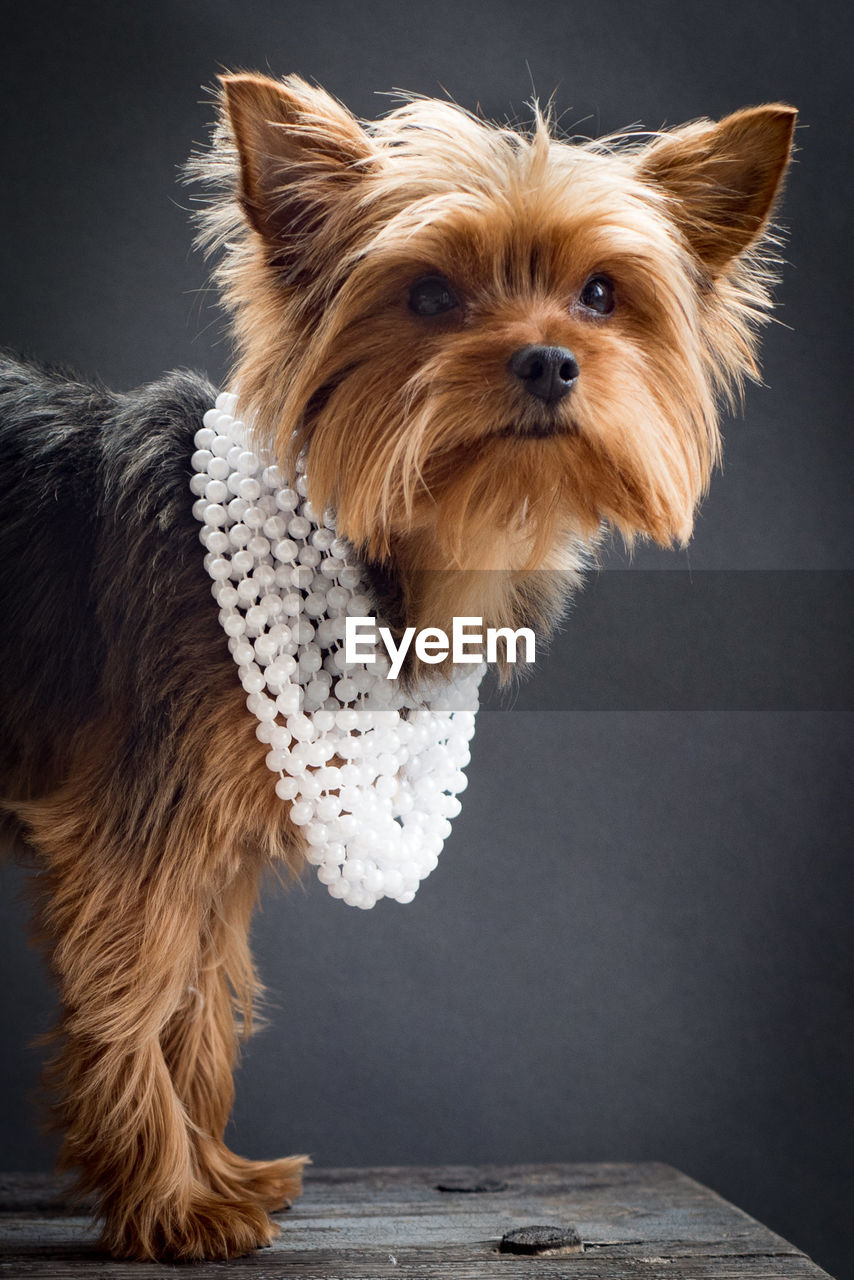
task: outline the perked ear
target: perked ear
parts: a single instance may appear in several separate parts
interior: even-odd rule
[[[655,141],[640,157],[639,175],[665,191],[674,201],[673,214],[690,246],[710,274],[716,274],[754,242],[768,223],[790,157],[797,110],[785,104],[773,104],[738,111],[717,123],[700,122],[677,129]]]
[[[295,76],[279,81],[256,74],[238,74],[221,77],[227,112],[239,156],[240,168],[240,199],[250,224],[269,242],[282,245],[293,237],[302,238],[317,229],[337,202],[357,185],[372,154],[370,141],[356,119],[330,95]]]

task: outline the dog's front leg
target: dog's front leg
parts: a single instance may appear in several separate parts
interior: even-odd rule
[[[208,1185],[225,1196],[238,1201],[247,1197],[270,1211],[286,1207],[301,1193],[301,1177],[306,1158],[299,1156],[267,1161],[249,1161],[234,1154],[224,1143],[223,1134],[233,1103],[233,1073],[240,1039],[246,1039],[252,1032],[253,1006],[260,989],[249,948],[249,924],[257,893],[258,864],[247,860],[232,883],[212,902],[203,930],[200,960],[194,985],[188,988],[184,1002],[171,1018],[160,1039],[175,1090],[192,1120],[197,1154]]]
[[[66,1131],[61,1166],[79,1170],[81,1190],[93,1192],[104,1218],[103,1245],[121,1257],[195,1259],[236,1257],[270,1241],[277,1231],[265,1208],[298,1191],[298,1168],[253,1167],[236,1160],[221,1143],[221,1133],[231,1105],[231,1074],[235,1049],[228,981],[253,980],[245,939],[255,883],[240,883],[241,862],[234,858],[189,866],[178,848],[163,847],[142,857],[132,848],[104,847],[111,828],[102,799],[100,812],[82,798],[98,793],[89,777],[77,788],[71,783],[44,800],[21,808],[43,862],[40,923],[62,997],[61,1049],[50,1070],[58,1124]]]

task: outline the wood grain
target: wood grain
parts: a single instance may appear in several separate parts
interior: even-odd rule
[[[538,1280],[767,1280],[780,1277],[815,1280],[828,1276],[797,1249],[706,1188],[663,1164],[577,1164],[308,1171],[304,1196],[290,1213],[279,1215],[283,1233],[272,1247],[228,1264],[201,1264],[188,1268],[146,1263],[117,1263],[94,1252],[95,1228],[79,1209],[71,1210],[64,1184],[42,1175],[0,1176],[0,1275],[15,1280],[36,1277],[69,1280],[98,1277],[102,1280],[173,1280],[179,1272],[194,1280],[213,1280],[225,1273],[267,1280]],[[526,1257],[497,1252],[503,1234],[534,1223],[578,1228],[585,1250],[578,1256]],[[504,1191],[442,1192],[438,1184],[497,1182],[506,1183]]]

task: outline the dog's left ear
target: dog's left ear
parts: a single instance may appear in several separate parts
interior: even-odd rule
[[[768,225],[790,157],[797,110],[785,104],[773,104],[739,111],[718,122],[698,122],[661,136],[639,158],[639,177],[655,185],[673,199],[673,215],[694,252],[710,275],[716,274],[754,242]]]
[[[310,239],[329,223],[352,217],[352,198],[374,153],[369,138],[356,119],[329,94],[294,75],[279,81],[255,73],[222,76],[224,103],[240,162],[239,200],[251,225],[273,248],[286,256],[310,249]]]

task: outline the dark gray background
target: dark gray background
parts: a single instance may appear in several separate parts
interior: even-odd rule
[[[407,908],[388,903],[365,915],[332,901],[319,885],[268,896],[255,928],[257,954],[274,1003],[273,1025],[254,1042],[240,1074],[232,1144],[253,1156],[309,1150],[319,1164],[656,1158],[677,1164],[787,1235],[838,1276],[851,1277],[852,1117],[850,719],[841,711],[630,710],[621,711],[487,711],[481,716],[463,811],[438,869]],[[766,388],[750,390],[744,417],[728,425],[725,473],[717,478],[689,555],[696,570],[851,569],[850,333],[850,9],[841,5],[669,2],[525,3],[237,3],[151,0],[147,3],[3,7],[0,341],[128,386],[182,363],[222,376],[228,354],[191,241],[175,170],[210,118],[199,89],[223,66],[302,72],[369,116],[386,108],[374,90],[443,91],[494,116],[523,112],[533,84],[544,99],[554,90],[567,127],[594,134],[638,121],[654,127],[780,97],[801,107],[800,153],[784,208],[791,233],[779,317],[765,343]],[[0,991],[0,1168],[39,1169],[51,1163],[52,1143],[36,1136],[28,1100],[42,1054],[27,1045],[50,1024],[52,997],[26,939],[22,872],[7,864],[2,873],[0,946],[8,975]],[[543,671],[557,706],[573,673],[569,632]],[[686,555],[648,550],[636,554],[635,567],[686,568]],[[602,646],[624,686],[637,658],[627,646]]]

